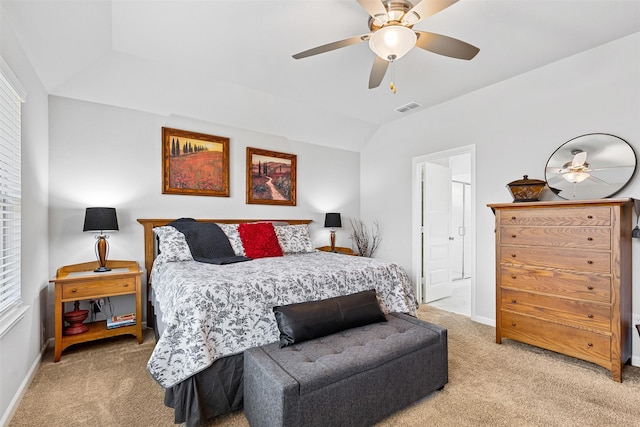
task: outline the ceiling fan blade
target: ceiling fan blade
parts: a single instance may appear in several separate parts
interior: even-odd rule
[[[599,178],[591,174],[588,175],[590,176],[586,179],[589,179],[597,181],[606,185],[611,185],[610,183]]]
[[[379,25],[386,23],[389,19],[387,11],[384,5],[381,0],[357,0],[361,7],[372,17],[377,20]]]
[[[300,59],[334,50],[345,47],[365,41],[369,39],[370,34],[364,34],[366,35],[357,36],[319,46],[302,52],[292,55],[293,59]]]
[[[412,25],[447,8],[457,2],[459,0],[422,0],[407,12],[403,18],[403,23],[406,24]]]
[[[415,31],[418,37],[416,42],[416,46],[428,51],[445,56],[460,59],[470,60],[476,56],[480,49],[472,45],[457,39],[442,35],[428,32]]]
[[[579,167],[584,165],[586,161],[587,156],[587,152],[582,151],[575,154],[572,161],[572,166],[575,167]]]
[[[372,68],[369,81],[369,90],[378,87],[381,83],[386,73],[387,69],[389,65],[389,62],[383,59],[376,55]]]
[[[559,182],[563,182],[563,178],[562,175],[557,175],[547,180],[547,185],[550,186],[555,184]]]

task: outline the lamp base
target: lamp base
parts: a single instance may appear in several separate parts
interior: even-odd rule
[[[111,269],[105,266],[103,266],[95,269],[94,272],[106,272],[111,271]]]
[[[70,325],[64,328],[64,335],[74,335],[83,333],[88,331],[89,327],[82,322],[88,317],[89,311],[87,310],[80,310],[78,300],[74,304],[74,311],[64,313],[63,317]]]

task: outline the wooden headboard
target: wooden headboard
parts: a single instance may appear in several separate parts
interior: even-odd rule
[[[155,259],[155,236],[152,228],[166,225],[176,219],[136,219],[144,228],[144,234],[145,266],[147,277],[147,295],[149,295],[150,287],[150,280],[149,280],[154,259]],[[309,224],[313,220],[301,219],[195,219],[199,222],[211,222],[231,224],[247,223],[264,221],[273,222],[286,222],[292,225],[301,224]],[[154,319],[152,318],[153,309],[150,302],[147,303],[147,324],[152,327]]]

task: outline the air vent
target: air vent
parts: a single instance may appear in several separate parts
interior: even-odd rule
[[[407,104],[406,104],[395,109],[395,111],[402,113],[405,113],[409,111],[413,110],[422,106],[422,105],[416,102],[411,102]]]

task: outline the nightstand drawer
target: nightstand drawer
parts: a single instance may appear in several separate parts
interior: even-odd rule
[[[104,280],[69,283],[64,283],[62,290],[62,297],[64,300],[79,299],[84,299],[105,296],[105,295],[112,296],[123,294],[131,294],[136,292],[136,278],[125,278]]]

